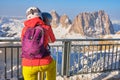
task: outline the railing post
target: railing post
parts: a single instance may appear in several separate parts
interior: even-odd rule
[[[65,77],[66,75],[66,77],[70,76],[69,70],[70,66],[70,54],[69,56],[71,49],[71,42],[69,41],[63,41],[63,51],[62,58],[63,56],[62,61],[62,70],[61,75]]]
[[[44,80],[45,78],[45,73],[43,72],[38,72],[38,80]]]

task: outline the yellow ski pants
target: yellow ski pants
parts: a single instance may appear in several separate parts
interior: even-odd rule
[[[46,74],[46,78],[45,76],[46,79],[44,80],[56,80],[56,62],[53,60],[50,64],[41,66],[23,66],[22,68],[22,72],[24,79],[25,80],[37,80],[38,76],[38,72],[45,72]]]

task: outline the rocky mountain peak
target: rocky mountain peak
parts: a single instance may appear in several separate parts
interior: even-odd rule
[[[98,35],[113,34],[114,32],[113,26],[110,20],[108,15],[102,10],[99,10],[101,11],[90,13],[86,13],[88,12],[81,13],[76,16],[72,24],[72,26],[69,32],[73,32],[81,34],[86,36],[93,37],[98,37]]]
[[[52,10],[51,13],[53,20],[52,18],[51,26],[54,28],[58,27],[59,21],[59,16],[55,10]]]
[[[60,22],[61,26],[67,28],[71,23],[70,19],[69,18],[66,14],[62,15],[60,18]]]

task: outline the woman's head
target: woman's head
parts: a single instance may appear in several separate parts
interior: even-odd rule
[[[31,7],[26,10],[26,15],[27,19],[35,18],[36,17],[40,17],[42,20],[42,17],[40,9],[36,7]]]

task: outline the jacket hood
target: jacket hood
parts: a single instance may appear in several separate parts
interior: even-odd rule
[[[37,25],[42,25],[43,28],[47,30],[48,30],[50,26],[45,25],[45,23],[38,17],[36,17],[25,21],[24,23],[25,27],[29,27],[27,28],[31,27],[35,27]]]

